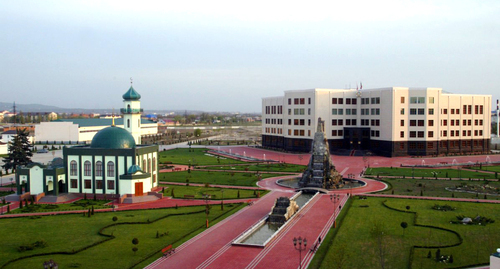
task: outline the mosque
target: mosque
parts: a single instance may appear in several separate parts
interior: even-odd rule
[[[159,195],[150,191],[158,185],[158,145],[141,145],[141,114],[140,101],[141,95],[131,86],[123,96],[124,107],[120,110],[122,114],[124,128],[116,127],[113,119],[112,125],[101,130],[95,135],[89,145],[76,146],[63,148],[63,158],[57,158],[47,165],[32,163],[26,166],[20,167],[16,170],[17,194],[21,200],[28,196],[33,196],[37,201],[45,196],[61,196],[61,194],[76,194],[91,197],[95,195],[99,198],[120,198],[122,202],[127,198]]]

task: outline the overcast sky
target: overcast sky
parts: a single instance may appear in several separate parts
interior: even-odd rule
[[[121,96],[129,87],[132,76],[135,88],[142,96],[143,109],[186,109],[215,111],[261,112],[261,97],[280,96],[285,90],[320,88],[346,88],[362,81],[364,89],[390,86],[437,87],[449,92],[458,93],[491,94],[494,100],[500,97],[500,1],[397,1],[174,1],[45,1],[2,0],[0,4],[0,52],[1,102],[33,103],[80,108],[118,108],[122,106]]]

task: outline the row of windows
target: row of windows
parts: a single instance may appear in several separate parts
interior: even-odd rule
[[[371,104],[380,104],[380,97],[373,97],[371,98],[361,98],[361,103],[362,105],[369,104],[371,100]]]
[[[296,136],[305,136],[305,130],[299,130],[295,129],[294,131],[293,129],[293,135]],[[292,136],[292,131],[290,128],[288,131],[288,135]],[[311,136],[311,132],[312,131],[308,130],[308,136]]]
[[[295,106],[296,105],[304,105],[305,103],[305,98],[294,98],[293,102]],[[292,103],[292,99],[290,98],[288,98],[288,105],[291,105]],[[310,106],[311,102],[311,98],[308,98],[308,103]]]
[[[453,120],[454,119],[450,120],[450,126],[460,126],[460,120],[457,119]],[[472,121],[471,119],[467,120],[464,119],[462,122],[463,122],[462,126],[472,126]],[[474,121],[474,125],[477,126],[483,126],[483,121],[481,118],[480,120],[476,119]],[[448,126],[448,120],[444,119],[445,120],[441,120],[441,126]]]
[[[449,133],[450,137],[454,137],[454,136],[458,137],[460,134],[459,130],[450,130]],[[462,130],[462,136],[472,136],[472,131],[470,130]],[[483,130],[474,130],[474,136],[483,136]],[[446,137],[448,136],[448,132],[447,130],[443,130],[441,135],[444,137]]]
[[[282,119],[271,119],[267,118],[266,120],[265,118],[265,123],[268,124],[282,124]]]
[[[107,189],[110,190],[114,190],[115,188],[115,181],[113,180],[107,180]],[[91,189],[92,187],[92,181],[90,180],[84,180],[84,189]],[[97,180],[95,181],[96,185],[96,189],[103,189],[103,180]],[[78,188],[78,180],[76,179],[71,179],[70,184],[71,184],[71,188]]]
[[[380,109],[378,108],[372,108],[371,111],[371,115],[380,115]],[[370,109],[361,109],[361,115],[370,115]]]
[[[332,115],[343,115],[344,113],[344,109],[338,109],[334,108],[333,110],[332,108]],[[357,115],[357,109],[345,109],[345,114],[348,115]]]
[[[484,112],[484,106],[482,105],[475,105],[474,108],[474,114],[483,114]],[[463,114],[472,114],[472,105],[463,105]],[[450,109],[450,114],[460,114],[460,109]],[[448,113],[448,109],[444,108],[441,112],[442,114],[446,114]]]
[[[332,130],[332,136],[343,136],[343,130]]]
[[[332,126],[340,126],[344,125],[344,120],[342,119],[333,119],[332,122]],[[346,119],[345,121],[345,125],[348,126],[356,126],[357,124],[357,120],[355,119]]]
[[[283,132],[282,133],[282,128],[265,128],[265,132],[271,134],[282,134]]]
[[[265,109],[265,114],[282,114],[282,111],[283,109],[281,105],[279,106],[266,106]]]
[[[348,105],[356,105],[357,103],[357,99],[355,98],[345,98],[345,103]],[[332,98],[332,104],[337,104],[341,105],[344,104],[344,98]]]
[[[152,171],[156,171],[156,160],[157,159],[153,158],[152,168],[151,165],[151,159],[148,159],[148,164],[146,167],[146,160],[143,160],[143,165],[142,169],[146,172],[150,172],[150,166],[152,169]],[[85,161],[84,163],[83,176],[92,176],[92,166],[90,161]],[[107,164],[107,177],[115,177],[115,166],[114,162],[110,161]],[[103,173],[103,165],[101,161],[97,161],[95,165],[95,177],[101,177]],[[78,167],[77,162],[73,160],[70,163],[70,176],[78,176]]]

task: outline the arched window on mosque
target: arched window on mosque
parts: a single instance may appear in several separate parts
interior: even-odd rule
[[[84,176],[91,176],[91,165],[90,161],[85,161],[84,164]]]
[[[77,166],[77,162],[73,160],[73,161],[70,162],[70,175],[73,176],[77,176],[78,169]]]
[[[148,159],[148,163],[147,170],[148,168],[147,172],[151,172],[151,159]]]
[[[111,161],[110,160],[107,164],[107,176],[110,177],[114,177],[115,171],[115,166],[113,162]]]
[[[103,169],[102,163],[101,161],[97,161],[95,167],[95,175],[99,177],[103,176],[102,175],[102,167]]]
[[[127,128],[130,128],[130,119],[127,119]]]

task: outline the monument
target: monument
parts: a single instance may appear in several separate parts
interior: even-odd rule
[[[324,122],[319,117],[318,122],[317,130],[314,136],[310,161],[299,182],[299,188],[312,188],[335,189],[339,188],[343,186],[342,176],[335,168],[331,160],[330,155],[329,147],[324,129]]]

